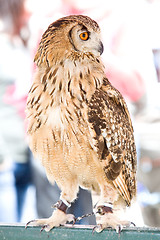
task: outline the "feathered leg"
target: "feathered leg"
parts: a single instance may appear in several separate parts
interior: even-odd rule
[[[98,232],[100,232],[104,230],[102,229],[108,228],[112,228],[119,232],[124,228],[122,227],[127,227],[131,225],[131,222],[127,221],[121,220],[119,216],[120,211],[123,210],[122,203],[119,206],[120,206],[120,210],[119,208],[117,204],[118,197],[118,193],[116,193],[115,188],[110,185],[103,185],[101,188],[101,192],[100,199],[96,205],[94,209],[94,211],[96,216],[96,220],[97,226],[93,229]]]

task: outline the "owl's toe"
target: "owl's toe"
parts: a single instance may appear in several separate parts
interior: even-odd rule
[[[70,214],[67,214],[62,211],[58,209],[56,210],[55,210],[50,218],[38,219],[29,221],[26,225],[26,229],[29,225],[36,226],[40,226],[42,227],[40,231],[42,232],[44,230],[47,232],[51,230],[52,228],[57,227],[61,225],[64,225],[65,223],[74,221],[75,218],[74,215]]]
[[[112,207],[106,206],[99,206],[97,207],[96,218],[97,225],[93,231],[100,232],[107,228],[111,228],[116,230],[116,232],[120,234],[123,228],[125,227],[129,227],[132,223],[129,221],[121,220],[115,213]]]

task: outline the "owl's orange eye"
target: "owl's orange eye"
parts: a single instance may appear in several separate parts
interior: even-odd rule
[[[88,32],[84,32],[79,35],[81,39],[81,40],[85,41],[88,40],[89,36],[89,33]]]

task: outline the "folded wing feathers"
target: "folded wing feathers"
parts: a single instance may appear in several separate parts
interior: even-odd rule
[[[113,182],[114,186],[116,187],[120,194],[124,199],[129,207],[131,200],[130,194],[128,190],[122,175],[121,173]]]

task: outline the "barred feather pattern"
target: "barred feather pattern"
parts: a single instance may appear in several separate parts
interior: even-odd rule
[[[29,92],[26,110],[28,125],[28,134],[30,147],[35,157],[41,160],[45,168],[48,179],[52,182],[56,181],[59,186],[62,190],[65,188],[72,193],[76,185],[80,186],[100,192],[100,189],[103,184],[111,187],[129,206],[136,193],[136,150],[132,125],[129,113],[125,102],[122,96],[110,83],[107,79],[104,71],[104,67],[99,57],[97,57],[90,52],[74,51],[66,35],[62,37],[61,31],[57,30],[65,27],[66,31],[70,28],[76,26],[76,17],[71,16],[72,21],[68,24],[67,18],[51,24],[43,36],[35,57],[35,61],[38,67],[34,79],[33,83]],[[85,18],[86,24],[93,25],[92,29],[99,31],[97,24],[89,20],[81,15],[80,22]],[[68,202],[74,199],[65,198]]]
[[[121,195],[125,200],[128,206],[131,202],[131,199],[135,196],[136,192],[136,182],[135,178],[136,172],[136,150],[132,125],[128,110],[126,104],[121,95],[109,82],[107,79],[104,79],[102,87],[100,89],[96,90],[90,101],[89,106],[88,114],[91,127],[92,131],[96,131],[93,133],[95,140],[96,138],[95,146],[99,152],[99,159],[101,163],[108,180],[112,181],[114,185],[118,190]]]

